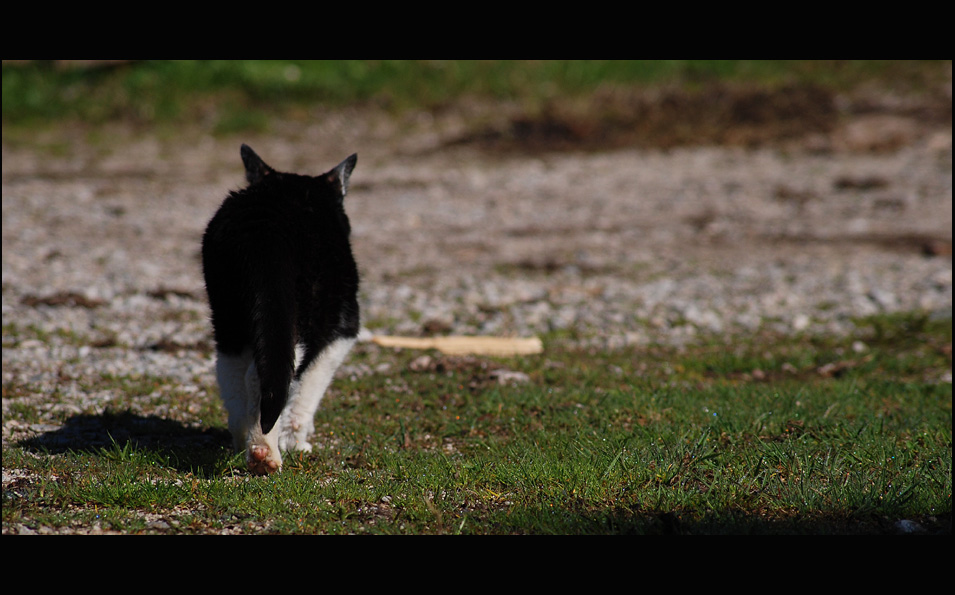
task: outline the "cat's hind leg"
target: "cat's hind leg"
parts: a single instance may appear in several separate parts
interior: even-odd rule
[[[237,452],[245,452],[247,466],[253,473],[266,474],[276,471],[282,467],[277,438],[281,431],[274,427],[268,436],[261,433],[259,406],[260,386],[251,348],[247,348],[235,356],[218,351],[216,367],[217,379],[220,389],[220,394],[228,414],[228,421],[234,447]]]
[[[256,474],[263,475],[272,473],[281,469],[282,463],[278,437],[282,434],[280,424],[276,424],[268,434],[263,434],[260,421],[260,402],[261,386],[255,362],[250,362],[245,375],[245,384],[248,397],[246,404],[246,432],[244,438],[244,447],[246,454],[246,462],[249,470]]]
[[[236,451],[240,452],[245,449],[246,438],[251,421],[248,417],[248,410],[249,396],[246,385],[246,377],[247,371],[252,362],[252,348],[248,348],[236,355],[217,352],[216,365],[216,374],[222,400],[228,414],[228,424]]]
[[[314,431],[314,416],[326,391],[333,380],[336,371],[340,366],[355,342],[355,338],[347,337],[334,340],[309,362],[305,362],[305,367],[292,382],[290,390],[289,403],[279,424],[283,430],[279,438],[279,445],[282,450],[290,450],[311,451],[309,438]]]

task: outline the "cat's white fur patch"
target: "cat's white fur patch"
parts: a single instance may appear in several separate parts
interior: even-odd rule
[[[240,451],[245,449],[249,423],[248,417],[249,401],[246,386],[246,376],[252,361],[252,350],[248,349],[238,356],[227,355],[217,351],[216,371],[220,394],[228,414],[228,425],[233,438],[235,448]]]
[[[279,446],[281,450],[298,450],[311,451],[311,445],[308,440],[314,430],[314,416],[327,389],[333,380],[335,372],[342,363],[355,342],[354,338],[343,338],[336,340],[326,347],[309,365],[298,380],[293,380],[290,388],[289,401],[277,424],[282,426],[282,431],[279,436]]]
[[[217,353],[217,377],[222,398],[229,417],[229,427],[236,449],[246,451],[246,458],[251,467],[257,464],[273,464],[277,469],[281,467],[281,451],[297,450],[310,451],[311,447],[308,439],[314,431],[314,416],[326,391],[336,372],[355,342],[354,338],[336,339],[310,363],[299,379],[291,382],[288,401],[273,429],[266,435],[262,434],[260,426],[259,393],[259,379],[250,348],[237,356]],[[252,461],[253,449],[268,449],[268,456],[264,462]],[[304,354],[304,347],[297,344],[295,352],[295,364],[297,368]]]

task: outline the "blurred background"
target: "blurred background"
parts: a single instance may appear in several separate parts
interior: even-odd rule
[[[883,61],[622,60],[618,61],[90,61],[3,61],[3,217],[4,311],[33,315],[30,305],[62,294],[108,304],[130,295],[186,296],[203,322],[204,294],[196,253],[203,228],[227,192],[244,182],[238,147],[246,142],[275,169],[316,174],[357,151],[359,158],[348,209],[363,280],[365,321],[377,332],[397,334],[594,335],[612,345],[674,340],[741,328],[746,334],[770,324],[785,331],[843,330],[855,316],[913,310],[951,312],[951,60]],[[125,343],[161,342],[125,328],[110,331]],[[174,343],[193,344],[208,329],[198,324]]]
[[[393,61],[381,60],[311,61],[244,61],[4,60],[2,82],[3,139],[21,138],[38,127],[76,123],[99,125],[110,122],[160,129],[188,125],[212,134],[268,132],[277,120],[308,122],[318,109],[370,108],[401,117],[455,111],[468,121],[457,130],[456,142],[506,145],[526,149],[604,148],[626,146],[669,146],[718,142],[751,145],[812,132],[827,133],[845,112],[886,111],[917,113],[921,119],[951,121],[951,61],[778,61],[722,60]]]

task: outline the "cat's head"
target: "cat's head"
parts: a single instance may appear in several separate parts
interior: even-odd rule
[[[242,144],[240,152],[245,168],[247,181],[252,185],[271,179],[280,178],[287,175],[277,171],[268,165],[246,144]],[[357,154],[352,154],[337,166],[320,177],[336,189],[342,198],[347,194],[350,176],[357,162]]]

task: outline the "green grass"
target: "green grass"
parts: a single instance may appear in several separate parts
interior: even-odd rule
[[[746,533],[878,534],[895,532],[898,520],[912,520],[928,533],[950,533],[952,477],[951,321],[908,315],[863,320],[857,337],[762,337],[740,344],[600,352],[572,349],[550,340],[544,355],[517,361],[433,356],[438,365],[415,373],[408,364],[420,354],[362,346],[352,356],[353,363],[390,364],[390,372],[338,380],[318,413],[313,453],[288,455],[282,473],[269,477],[249,476],[232,452],[213,388],[197,414],[180,412],[174,421],[144,412],[118,410],[73,416],[60,427],[30,439],[5,442],[2,467],[16,477],[3,488],[3,531],[103,531],[130,533],[651,534]],[[488,375],[497,366],[526,372],[530,382],[501,386]],[[25,407],[7,409],[5,416],[34,419]],[[117,379],[117,390],[138,390]],[[5,395],[22,393],[4,385]]]
[[[118,120],[141,124],[202,122],[218,133],[262,129],[276,116],[293,117],[306,107],[319,104],[335,107],[370,103],[398,111],[409,108],[435,109],[466,97],[514,100],[535,106],[559,96],[584,97],[600,88],[669,85],[695,86],[716,81],[768,85],[808,83],[844,88],[874,81],[891,88],[920,89],[944,78],[951,61],[754,61],[750,60],[588,61],[389,61],[348,60],[342,61],[143,61],[98,68],[71,68],[44,61],[3,63],[3,126],[21,128],[66,121],[79,121],[95,124]]]

